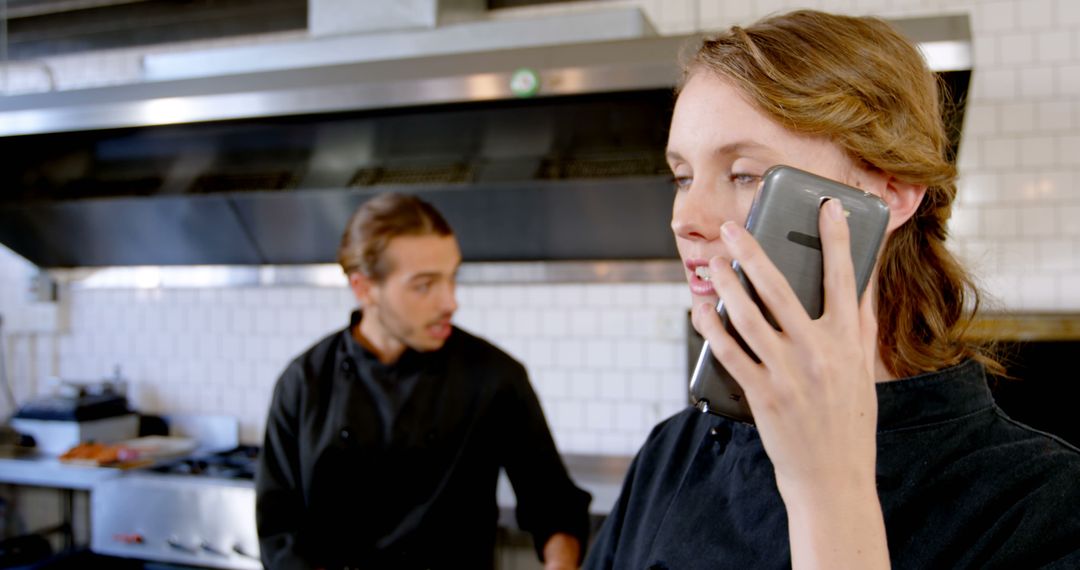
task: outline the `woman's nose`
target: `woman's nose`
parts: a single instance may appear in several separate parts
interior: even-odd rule
[[[719,230],[724,221],[722,204],[718,202],[719,198],[696,188],[691,188],[677,196],[674,202],[671,226],[676,238],[711,241],[720,238]]]

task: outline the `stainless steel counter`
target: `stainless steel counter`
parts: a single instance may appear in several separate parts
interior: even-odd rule
[[[87,546],[84,542],[89,533],[89,507],[87,501],[76,501],[76,495],[87,496],[100,483],[118,478],[123,474],[120,469],[68,464],[60,461],[55,456],[37,454],[25,456],[0,458],[0,484],[56,489],[61,502],[61,516],[58,525],[46,531],[34,528],[34,532],[60,532],[64,550]]]
[[[121,476],[124,472],[119,469],[67,464],[54,457],[38,455],[18,458],[0,458],[0,483],[90,491],[97,483]],[[590,512],[595,515],[606,515],[617,500],[631,457],[578,455],[564,455],[564,461],[572,479],[581,487],[593,495]],[[508,478],[503,474],[500,478],[497,490],[497,501],[500,508],[512,510],[516,505],[516,499]]]
[[[32,455],[18,458],[0,458],[0,483],[88,491],[98,483],[121,475],[122,471],[118,469],[69,464],[60,461],[54,456]]]
[[[97,496],[102,489],[112,489],[124,494],[147,482],[165,485],[171,480],[206,486],[216,486],[205,480],[153,476],[136,471],[128,473],[119,469],[65,464],[54,457],[38,455],[18,458],[0,458],[0,483],[55,488],[70,494],[74,491],[88,491],[96,508],[90,508],[90,534],[94,537],[96,550],[121,554],[115,549],[126,548],[123,555],[155,558],[146,552],[151,546],[144,543],[115,545],[115,536],[128,536],[114,528],[102,535],[105,526],[101,504],[107,498]],[[572,479],[593,496],[590,508],[594,529],[616,503],[632,457],[576,455],[565,455],[563,459]],[[185,560],[207,563],[206,558],[223,568],[258,566],[252,561],[257,548],[254,537],[254,484],[249,481],[224,481],[217,485],[232,495],[236,502],[248,505],[237,512],[233,527],[248,529],[243,540],[233,540],[243,549],[191,550]],[[519,533],[515,516],[516,498],[508,478],[502,473],[497,485],[497,502],[500,514],[498,523],[509,533]],[[207,502],[191,500],[188,505],[198,511],[208,508]],[[74,517],[69,496],[65,523],[70,525]],[[160,508],[144,512],[143,516],[161,517]],[[177,550],[178,546],[168,546],[167,551]],[[528,559],[532,556],[530,549],[525,549]]]

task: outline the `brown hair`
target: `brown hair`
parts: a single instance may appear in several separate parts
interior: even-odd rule
[[[394,193],[383,193],[367,200],[353,213],[344,231],[338,253],[338,262],[346,274],[359,272],[377,281],[384,279],[393,269],[383,254],[392,239],[401,236],[435,235],[444,236],[454,235],[452,229],[439,212],[430,204],[414,196]]]
[[[806,135],[827,137],[844,149],[855,162],[891,174],[903,182],[927,186],[926,194],[913,217],[891,234],[884,248],[878,271],[876,307],[879,329],[878,346],[885,365],[898,378],[940,369],[976,357],[994,371],[1001,371],[999,364],[963,337],[979,305],[979,294],[973,280],[946,247],[947,223],[956,193],[956,169],[947,156],[948,140],[941,111],[936,79],[915,47],[884,21],[868,17],[849,17],[804,10],[768,18],[746,28],[737,27],[705,40],[684,65],[683,82],[699,70],[707,70],[732,83],[753,104],[784,127]]]

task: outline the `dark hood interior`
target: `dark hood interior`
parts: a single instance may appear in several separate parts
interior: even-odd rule
[[[32,262],[45,267],[199,264],[295,264],[333,261],[341,231],[351,211],[368,196],[387,190],[411,192],[432,201],[456,228],[466,259],[488,261],[544,259],[664,258],[675,255],[666,217],[672,195],[663,152],[672,99],[670,90],[649,91],[371,112],[347,113],[2,138],[0,149],[11,165],[0,176],[5,190],[0,208],[0,239]]]

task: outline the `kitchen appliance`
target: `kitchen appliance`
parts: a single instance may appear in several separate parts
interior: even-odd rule
[[[21,433],[7,425],[0,425],[0,458],[11,457],[18,457],[28,455],[36,450],[36,443],[32,436]]]
[[[390,43],[385,35],[314,39],[296,44],[249,46],[232,54],[200,53],[149,58],[174,70],[154,81],[71,91],[10,96],[0,99],[0,149],[10,167],[0,172],[0,242],[43,269],[127,266],[281,266],[332,263],[348,215],[368,197],[389,189],[417,194],[437,207],[455,229],[465,262],[623,260],[677,259],[668,221],[656,213],[670,210],[670,177],[664,155],[680,51],[694,36],[654,37],[638,13],[604,12],[531,21],[549,41],[537,44],[517,20],[475,22],[467,37],[487,41],[496,36],[513,39],[499,45],[471,43],[471,50],[447,51],[465,39],[461,28],[446,27]],[[959,134],[971,69],[970,32],[966,15],[894,21],[923,51],[955,103],[944,110],[951,134]],[[551,42],[569,30],[591,30],[604,36]],[[189,76],[187,71],[234,63],[210,76]],[[361,61],[325,58],[342,54],[381,54]]]
[[[259,448],[252,446],[240,446],[228,451],[185,457],[144,469],[133,471],[95,486],[91,495],[91,548],[96,554],[204,568],[240,569],[261,569],[255,520],[254,472]]]
[[[66,382],[68,392],[34,399],[21,406],[10,422],[13,428],[34,438],[39,452],[49,455],[58,455],[83,442],[111,443],[136,437],[138,433],[138,416],[129,410],[128,402],[121,389],[108,382],[80,384]]]

